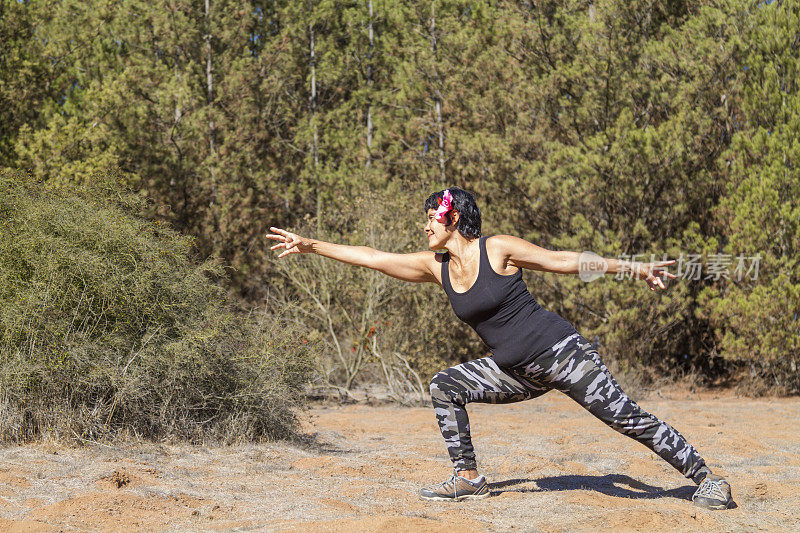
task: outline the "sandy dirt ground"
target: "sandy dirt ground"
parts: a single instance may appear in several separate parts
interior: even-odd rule
[[[800,531],[800,399],[739,399],[727,394],[670,394],[639,402],[645,409],[675,426],[701,452],[714,469],[730,479],[737,508],[725,511],[707,511],[694,507],[689,500],[695,486],[641,445],[609,429],[562,395],[552,392],[539,399],[509,406],[473,405],[470,410],[474,439],[481,469],[491,483],[493,497],[473,502],[428,502],[417,499],[417,488],[446,480],[450,473],[449,461],[431,409],[359,405],[314,407],[303,422],[311,442],[299,446],[282,443],[225,447],[166,446],[154,444],[71,447],[49,443],[0,449],[0,531],[21,532],[80,531],[414,531],[689,531]]]

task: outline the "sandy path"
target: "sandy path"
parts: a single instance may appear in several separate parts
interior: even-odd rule
[[[404,531],[542,531],[609,530],[662,531],[666,530],[771,531],[800,530],[800,399],[751,400],[730,398],[687,399],[685,393],[641,402],[644,408],[676,426],[732,484],[738,509],[714,512],[697,509],[688,501],[694,486],[641,445],[608,429],[562,395],[551,393],[539,399],[509,406],[474,405],[471,412],[474,440],[483,472],[492,483],[493,497],[475,502],[447,503],[424,502],[415,497],[418,487],[444,480],[449,474],[449,462],[430,410],[367,405],[316,407],[310,413],[305,427],[318,443],[307,446],[274,444],[227,447],[178,447],[150,445],[72,448],[46,445],[0,449],[0,531]]]

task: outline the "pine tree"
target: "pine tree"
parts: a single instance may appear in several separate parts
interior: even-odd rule
[[[793,2],[772,2],[751,7],[749,24],[742,41],[743,59],[739,66],[744,85],[736,116],[740,129],[734,136],[730,148],[719,160],[721,171],[729,179],[715,219],[721,234],[719,247],[715,252],[730,262],[729,279],[723,279],[706,290],[700,310],[715,326],[719,354],[746,369],[755,390],[800,391],[800,378],[797,370],[800,365],[800,320],[800,200],[800,60],[797,53],[800,36],[800,8]]]
[[[0,166],[16,166],[18,162],[14,147],[22,127],[37,128],[42,125],[42,114],[67,92],[70,87],[61,76],[68,65],[58,56],[51,56],[50,61],[46,60],[48,46],[46,40],[36,36],[42,26],[50,17],[48,6],[34,0],[0,2],[0,89]]]

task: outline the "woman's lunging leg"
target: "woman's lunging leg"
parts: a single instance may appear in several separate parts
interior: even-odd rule
[[[568,395],[598,418],[617,431],[635,439],[652,450],[688,478],[695,476],[705,463],[699,454],[677,430],[642,409],[624,393],[589,342],[579,334],[558,344],[548,353],[538,358],[524,370],[525,377],[537,379]]]
[[[460,364],[438,373],[433,378],[430,385],[431,397],[437,420],[456,471],[476,470],[475,454],[471,440],[468,414],[465,407],[468,402],[493,403],[508,403],[526,400],[544,394],[548,389],[536,386],[523,378],[516,377],[501,368],[489,357]]]

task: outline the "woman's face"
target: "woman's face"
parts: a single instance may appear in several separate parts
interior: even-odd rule
[[[434,217],[435,210],[430,208],[427,212],[427,223],[424,228],[428,241],[429,248],[433,250],[443,248],[448,236],[445,225],[441,222],[437,221]]]

